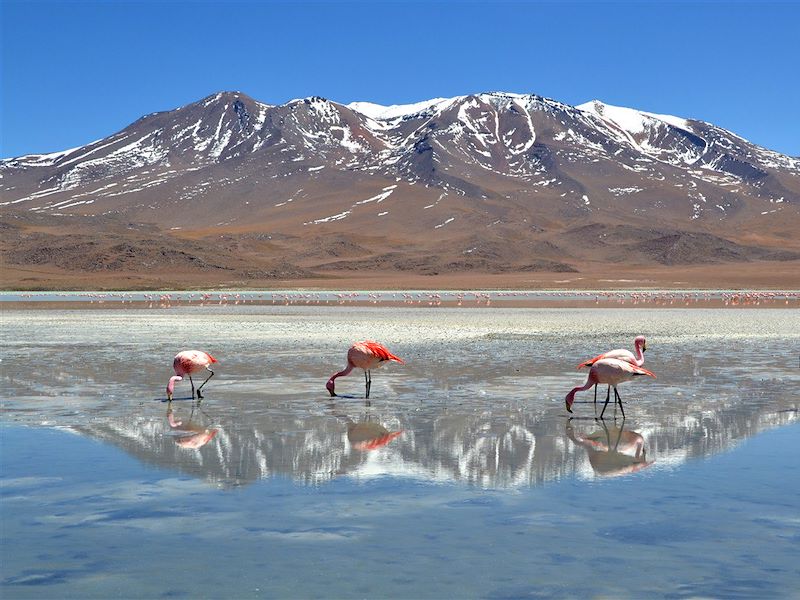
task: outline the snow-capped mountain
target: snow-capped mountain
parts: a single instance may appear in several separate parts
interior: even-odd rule
[[[5,159],[0,162],[2,206],[37,211],[97,212],[128,209],[128,201],[160,204],[186,200],[185,211],[197,197],[238,197],[249,180],[263,197],[271,194],[270,177],[325,178],[331,171],[392,179],[406,184],[423,183],[442,191],[479,198],[503,195],[503,188],[557,190],[566,207],[573,203],[591,210],[591,202],[627,195],[647,195],[653,205],[671,184],[684,199],[682,207],[688,218],[722,218],[745,198],[761,201],[764,208],[794,201],[800,189],[800,160],[760,148],[727,131],[703,122],[612,106],[594,101],[575,107],[534,95],[490,93],[387,107],[364,102],[343,105],[315,97],[271,107],[237,92],[217,94],[176,110],[148,115],[112,136],[79,148],[48,154]]]
[[[652,227],[656,222],[665,236],[679,230],[732,238],[747,231],[772,240],[770,248],[792,238],[800,225],[800,160],[762,148],[709,123],[608,105],[596,100],[575,107],[540,96],[496,92],[436,99],[406,105],[384,106],[362,101],[344,105],[317,97],[294,100],[281,105],[267,105],[238,92],[222,92],[174,110],[146,115],[118,133],[84,146],[50,154],[24,156],[0,160],[0,214],[94,216],[138,223],[155,223],[165,231],[194,230],[298,236],[371,234],[384,238],[437,245],[457,238],[465,253],[492,259],[504,239],[527,239],[522,248],[548,248],[530,236],[593,224]],[[569,251],[552,249],[541,256],[548,260],[569,255]]]

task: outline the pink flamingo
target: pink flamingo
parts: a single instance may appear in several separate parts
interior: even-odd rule
[[[363,369],[365,374],[366,398],[369,398],[371,383],[371,369],[380,367],[384,362],[393,361],[404,364],[404,361],[390,352],[384,345],[373,341],[361,341],[353,344],[349,349],[347,355],[347,367],[343,370],[332,375],[325,385],[331,396],[336,396],[335,389],[335,379],[341,376],[346,376],[355,368]]]
[[[646,340],[644,336],[640,335],[635,338],[634,345],[636,353],[635,355],[626,349],[617,349],[609,351],[581,363],[577,368],[581,369],[585,367],[591,367],[596,361],[607,358],[612,358],[622,360],[640,368],[644,363],[644,353],[646,350]],[[595,384],[594,395],[594,401],[596,406],[597,392],[597,387]]]
[[[571,406],[576,392],[589,389],[592,385],[603,384],[608,384],[609,388],[604,406],[600,416],[602,418],[610,397],[610,388],[614,387],[615,403],[619,404],[624,419],[625,415],[622,402],[617,390],[617,386],[638,376],[645,375],[655,378],[655,374],[644,368],[619,359],[611,358],[596,360],[591,367],[586,383],[582,386],[573,388],[567,395],[565,400],[567,411],[571,413]]]
[[[195,389],[191,374],[196,373],[204,369],[211,373],[202,384],[197,389],[197,398],[202,400],[201,388],[214,376],[214,372],[210,369],[209,365],[218,362],[215,358],[206,352],[194,350],[186,350],[178,353],[173,360],[173,368],[176,376],[171,377],[166,389],[168,400],[172,400],[175,382],[182,380],[184,376],[189,376],[190,381],[192,388],[192,399],[195,394]]]
[[[626,349],[617,349],[606,352],[582,363],[578,365],[578,369],[585,367],[591,367],[596,361],[607,358],[612,358],[622,360],[630,363],[636,366],[642,366],[644,363],[644,353],[646,350],[646,338],[641,335],[636,337],[634,341],[635,355]]]

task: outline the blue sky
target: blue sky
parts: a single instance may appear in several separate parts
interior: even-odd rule
[[[239,90],[270,104],[315,94],[344,103],[356,100],[392,104],[492,90],[540,94],[575,105],[596,98],[608,103],[710,121],[764,146],[800,156],[800,43],[800,3],[796,2],[477,2],[266,2],[155,2],[2,1],[2,104],[0,108],[0,157],[68,149],[110,135],[147,113],[175,108],[220,90]]]

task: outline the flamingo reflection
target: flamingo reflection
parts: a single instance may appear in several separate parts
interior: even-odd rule
[[[382,425],[378,423],[368,421],[362,422],[351,422],[348,424],[347,434],[348,440],[353,448],[360,451],[370,451],[384,446],[402,434],[402,430],[392,432]]]
[[[373,416],[368,410],[360,421],[355,421],[348,415],[337,411],[336,404],[332,403],[327,406],[335,416],[346,424],[348,441],[353,449],[363,452],[372,451],[387,445],[402,434],[405,430],[391,431],[379,422],[373,421]]]
[[[192,421],[195,415],[196,406],[192,405],[192,410],[187,421],[176,420],[171,404],[170,402],[167,409],[167,418],[170,428],[178,434],[174,439],[176,444],[181,447],[191,449],[198,449],[207,444],[216,436],[219,430],[216,428],[207,428],[197,424]]]
[[[597,475],[604,476],[618,476],[636,472],[652,465],[654,461],[647,461],[646,456],[645,440],[640,434],[634,431],[624,429],[624,418],[619,428],[615,424],[610,427],[600,418],[602,429],[586,435],[575,432],[571,422],[566,423],[566,435],[572,442],[586,449],[592,468]]]

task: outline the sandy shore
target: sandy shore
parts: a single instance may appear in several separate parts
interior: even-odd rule
[[[579,273],[523,272],[496,273],[466,272],[431,275],[392,271],[338,271],[322,273],[318,277],[301,279],[261,279],[233,280],[230,275],[171,272],[159,270],[144,273],[114,272],[83,273],[56,271],[49,269],[22,269],[7,265],[0,267],[0,290],[174,290],[235,289],[266,290],[300,289],[309,290],[417,290],[468,290],[491,289],[539,290],[553,289],[576,290],[647,289],[754,289],[769,290],[800,289],[800,261],[754,262],[673,267],[613,265],[588,265]]]

